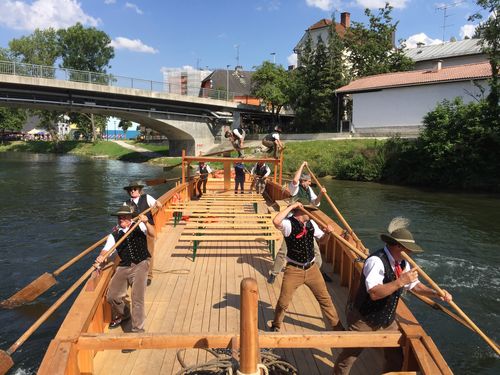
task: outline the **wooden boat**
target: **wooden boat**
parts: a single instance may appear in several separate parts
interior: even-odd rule
[[[272,320],[281,285],[281,276],[272,285],[266,281],[275,251],[283,238],[272,226],[272,218],[284,203],[287,193],[282,187],[282,159],[233,159],[226,157],[190,157],[182,155],[182,181],[159,198],[164,206],[154,215],[157,234],[155,249],[155,275],[152,285],[147,288],[145,333],[128,333],[118,329],[111,331],[107,328],[111,318],[110,308],[105,299],[107,287],[113,273],[113,267],[105,269],[99,276],[88,281],[75,300],[59,330],[49,346],[37,373],[42,375],[73,374],[181,374],[182,367],[205,363],[214,359],[213,353],[204,349],[230,349],[229,355],[238,363],[241,374],[260,373],[255,367],[266,358],[268,367],[277,366],[277,358],[260,354],[259,348],[265,348],[293,366],[299,374],[330,374],[339,349],[345,347],[367,347],[354,366],[352,374],[366,374],[381,373],[381,347],[401,347],[404,354],[404,373],[451,374],[450,369],[432,340],[426,333],[403,301],[397,307],[400,332],[335,332],[326,327],[317,302],[307,287],[297,290],[280,333],[267,332],[268,321]],[[321,247],[324,269],[334,281],[327,285],[338,312],[342,314],[345,309],[349,292],[358,283],[362,265],[356,252],[367,252],[361,243],[347,234],[339,218],[332,219],[320,211],[317,216],[325,223],[333,224],[335,231]],[[268,182],[264,194],[249,193],[234,195],[230,172],[234,161],[253,162],[263,160],[274,166],[273,181]],[[190,164],[199,161],[223,163],[223,177],[208,179],[207,192],[200,200],[192,200],[196,182],[189,178]],[[122,349],[137,349],[123,354]]]

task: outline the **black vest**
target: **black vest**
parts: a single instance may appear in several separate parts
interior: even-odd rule
[[[203,167],[199,167],[200,175],[200,179],[203,180],[207,180],[208,178],[208,174],[209,174],[207,166],[206,165]]]
[[[146,236],[138,226],[117,248],[118,254],[121,260],[118,266],[130,266],[132,263],[137,264],[145,260],[151,256],[147,248],[147,241]],[[113,236],[116,242],[117,242],[126,234],[120,230],[112,233]]]
[[[148,209],[149,207],[147,200],[147,195],[145,194],[141,194],[140,196],[137,205],[131,198],[130,200],[130,204],[134,209],[134,210],[137,215]],[[148,222],[152,225],[154,225],[154,221],[151,212],[147,212],[146,215],[148,219]]]
[[[359,312],[365,321],[374,328],[385,327],[389,326],[394,321],[396,308],[403,289],[402,287],[392,294],[384,298],[374,301],[370,297],[366,289],[366,285],[365,283],[366,277],[362,274],[358,290],[354,302],[354,306]],[[390,264],[389,259],[383,248],[373,253],[370,257],[375,256],[381,259],[384,266],[384,275],[383,284],[385,284],[396,280],[396,276]],[[404,265],[400,266],[404,269]]]
[[[287,237],[284,238],[287,246],[287,257],[298,263],[304,264],[310,262],[314,259],[314,228],[311,222],[307,221],[305,225],[306,233],[302,235],[304,226],[293,216],[289,218],[292,227],[291,234]]]
[[[255,174],[261,177],[263,177],[267,172],[267,168],[266,164],[261,165],[263,166],[256,165],[254,170]]]

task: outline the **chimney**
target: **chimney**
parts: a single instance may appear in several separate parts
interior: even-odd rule
[[[417,42],[416,46],[418,47],[416,48],[420,48],[426,45],[425,44],[424,42],[423,42]]]
[[[437,72],[441,70],[442,68],[442,64],[443,60],[437,60],[436,62],[434,71]]]
[[[350,13],[348,12],[345,12],[341,13],[341,20],[340,22],[346,29],[350,27]]]

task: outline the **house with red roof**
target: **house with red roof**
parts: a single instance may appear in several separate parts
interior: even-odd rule
[[[348,131],[361,135],[389,135],[400,134],[404,136],[416,136],[422,126],[422,122],[425,115],[436,107],[436,105],[445,99],[451,100],[457,97],[461,97],[465,103],[484,97],[488,94],[489,88],[487,80],[492,76],[491,65],[486,62],[444,67],[439,60],[432,69],[428,69],[375,75],[360,78],[336,90],[340,102],[344,108],[348,107],[347,102],[352,101],[352,110],[350,115],[344,110],[344,120],[349,123]]]

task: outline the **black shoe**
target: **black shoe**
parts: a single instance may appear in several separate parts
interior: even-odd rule
[[[121,353],[124,353],[125,354],[134,352],[136,349],[123,349],[122,348]]]
[[[272,325],[271,326],[269,330],[272,332],[280,332],[280,328],[276,326]]]
[[[152,282],[152,279],[148,278],[147,281],[147,286],[150,286]]]
[[[268,277],[267,281],[269,284],[273,284],[275,282],[276,276],[277,275],[271,274]]]
[[[333,281],[326,273],[322,272],[322,275],[325,282],[331,282]]]
[[[130,332],[135,333],[143,333],[146,331],[143,329],[138,329],[132,328],[132,331]]]

